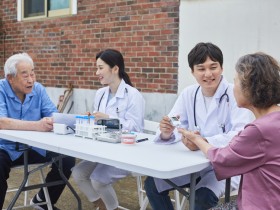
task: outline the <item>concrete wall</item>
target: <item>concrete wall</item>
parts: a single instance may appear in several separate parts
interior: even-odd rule
[[[156,121],[160,121],[161,118],[169,112],[173,105],[176,99],[177,95],[175,94],[148,93],[142,93],[145,99],[146,103],[145,115],[145,119]],[[69,109],[72,101],[74,101],[73,105],[69,113],[81,114],[87,111],[93,111],[94,95],[95,97],[96,90],[80,89],[74,89],[73,94],[68,103],[65,109],[66,113]],[[47,88],[47,92],[54,103],[57,104],[60,95],[63,95],[65,88]]]
[[[240,56],[258,51],[263,51],[273,56],[279,60],[280,58],[279,48],[280,44],[280,15],[279,11],[280,5],[280,0],[181,0],[180,11],[179,56],[179,72],[178,93],[186,86],[195,82],[190,72],[187,62],[187,53],[199,42],[211,42],[219,46],[222,50],[224,54],[224,76],[232,83],[235,71],[234,69],[235,63]]]

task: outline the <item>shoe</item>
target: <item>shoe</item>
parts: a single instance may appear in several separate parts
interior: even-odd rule
[[[101,199],[99,199],[93,202],[95,208],[96,207],[97,207],[96,210],[106,210],[106,206],[105,205]]]
[[[40,210],[48,210],[48,208],[46,204],[40,205],[40,203],[44,202],[46,201],[44,201],[40,198],[38,194],[37,194],[33,197],[34,198],[30,200],[30,205],[35,205],[33,207],[35,208],[33,209]],[[61,210],[56,207],[52,205],[53,210]]]

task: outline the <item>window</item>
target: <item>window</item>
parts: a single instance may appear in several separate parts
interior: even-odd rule
[[[39,17],[46,17],[45,12],[46,14],[45,7],[45,0],[23,0],[23,20],[24,18]]]
[[[17,0],[18,8],[18,21],[25,20],[43,18],[68,15],[77,14],[77,0]]]

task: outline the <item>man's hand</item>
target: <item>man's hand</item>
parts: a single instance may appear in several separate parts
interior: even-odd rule
[[[38,125],[37,129],[38,131],[42,131],[47,132],[52,130],[53,128],[53,118],[49,117],[46,117],[42,118],[39,122],[38,120]]]
[[[171,123],[169,118],[168,116],[164,116],[160,122],[160,125],[159,125],[161,133],[161,138],[162,140],[166,140],[170,139],[171,136],[175,128]]]

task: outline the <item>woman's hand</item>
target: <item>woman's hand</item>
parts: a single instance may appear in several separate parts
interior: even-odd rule
[[[101,112],[95,112],[92,114],[95,118],[95,120],[107,118],[109,118],[109,115],[106,114]]]
[[[181,128],[178,128],[178,132],[182,134],[182,140],[185,146],[186,145],[190,150],[194,151],[196,146],[198,150],[199,149],[203,151],[202,152],[206,155],[207,155],[207,151],[212,147],[207,141],[206,139],[201,136],[200,135],[198,131],[189,131],[185,129]]]
[[[184,135],[183,134],[184,131],[188,131],[182,128],[180,128],[179,127],[178,132],[182,134],[182,141],[185,146],[192,151],[194,151],[199,150],[199,149],[195,143],[194,143],[190,140]],[[199,133],[200,132],[196,131],[193,133],[199,135]]]

